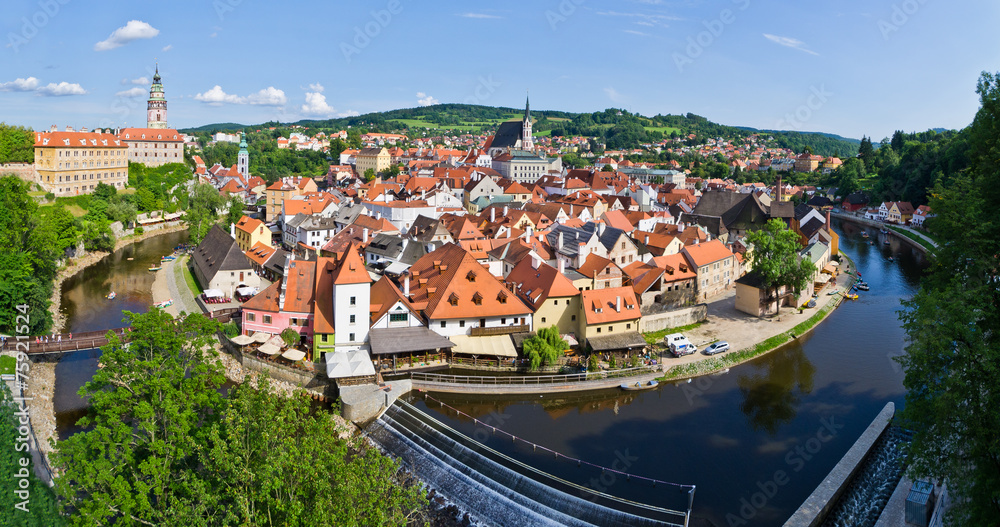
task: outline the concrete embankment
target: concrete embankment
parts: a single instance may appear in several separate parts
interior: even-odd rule
[[[833,506],[845,491],[878,439],[890,424],[894,415],[894,403],[889,402],[823,481],[787,521],[783,527],[815,527],[821,525]]]

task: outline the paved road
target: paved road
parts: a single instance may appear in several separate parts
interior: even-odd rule
[[[177,311],[183,311],[187,313],[201,313],[203,312],[195,300],[195,296],[188,285],[183,274],[183,269],[187,264],[188,256],[184,256],[179,259],[169,262],[170,267],[165,269],[167,281],[166,282],[169,292],[174,301]]]

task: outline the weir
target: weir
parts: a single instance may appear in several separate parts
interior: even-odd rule
[[[617,498],[573,483],[532,468],[492,449],[452,429],[404,401],[399,400],[367,428],[366,433],[386,451],[399,459],[427,484],[456,503],[480,521],[492,525],[643,526],[686,526],[686,513]],[[680,492],[676,489],[664,488],[664,492]]]

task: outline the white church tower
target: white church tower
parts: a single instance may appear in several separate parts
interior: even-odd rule
[[[530,105],[527,95],[526,98],[526,105],[524,119],[522,125],[522,135],[521,148],[522,150],[531,151],[533,150],[532,127],[530,112]]]
[[[237,172],[241,174],[245,178],[249,178],[249,155],[246,142],[245,133],[241,133],[241,141],[239,145],[240,149],[238,153],[237,166]]]
[[[151,86],[149,98],[147,102],[147,128],[156,129],[164,129],[168,128],[167,121],[167,103],[158,70],[158,64],[157,64],[152,86]]]

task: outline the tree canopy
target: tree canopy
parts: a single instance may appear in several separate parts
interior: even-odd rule
[[[102,350],[101,367],[79,393],[92,403],[87,416],[79,424],[87,429],[61,442],[53,462],[61,473],[55,485],[71,525],[260,526],[329,526],[404,525],[425,503],[420,487],[398,481],[398,464],[347,433],[328,410],[310,408],[310,399],[300,392],[286,398],[275,393],[268,380],[249,380],[224,394],[221,388],[225,379],[213,345],[219,324],[197,313],[176,320],[160,309],[143,314],[127,313],[132,329],[127,343],[114,335]]]
[[[909,451],[911,477],[946,478],[954,502],[962,504],[951,509],[946,523],[963,527],[995,525],[1000,513],[1000,442],[996,441],[1000,423],[1000,395],[995,386],[1000,373],[1000,290],[997,286],[997,256],[1000,252],[1000,235],[991,219],[1000,201],[1000,75],[983,73],[976,88],[982,105],[968,131],[969,168],[936,183],[929,201],[937,216],[928,220],[928,227],[940,243],[918,293],[904,304],[901,318],[908,337],[907,354],[898,359],[905,371],[906,403],[900,414],[904,426],[915,431]]]
[[[555,325],[539,329],[536,334],[527,339],[523,343],[523,348],[525,356],[529,359],[531,369],[536,370],[542,366],[555,363],[564,350],[568,349],[568,344],[561,336],[557,327]]]
[[[776,290],[784,285],[798,291],[805,289],[816,270],[815,265],[798,255],[801,248],[798,235],[792,231],[779,219],[772,219],[766,223],[764,229],[747,233],[747,241],[752,247],[751,258],[753,272],[760,275],[764,286],[769,290]]]

